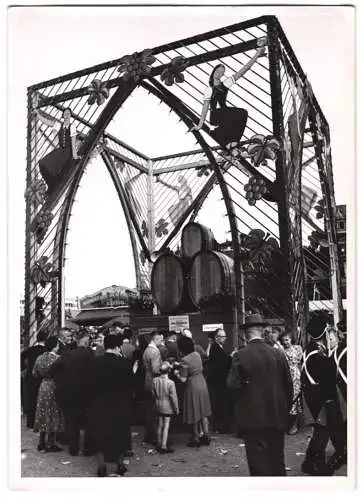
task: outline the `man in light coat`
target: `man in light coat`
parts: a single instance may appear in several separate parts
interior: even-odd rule
[[[156,417],[153,405],[153,393],[152,395],[153,381],[154,377],[159,375],[162,362],[161,354],[158,345],[163,341],[163,337],[158,331],[153,331],[151,334],[151,338],[149,343],[143,354],[143,362],[145,373],[145,431],[144,442],[152,445],[156,444]]]

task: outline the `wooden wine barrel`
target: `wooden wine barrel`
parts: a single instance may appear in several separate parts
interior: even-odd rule
[[[234,294],[235,288],[235,280],[233,266],[233,260],[223,253],[215,251],[203,251],[196,254],[192,262],[189,285],[189,291],[192,302],[199,307],[201,300],[206,300],[218,294]]]
[[[192,222],[186,225],[183,229],[181,239],[181,249],[183,257],[192,258],[199,252],[203,250],[208,251],[213,250],[215,242],[213,232],[208,228],[198,223]]]
[[[184,291],[184,279],[183,264],[181,259],[174,255],[169,255],[165,254],[160,256],[153,265],[151,277],[151,287],[152,295],[161,312],[172,312],[176,311],[182,302]]]

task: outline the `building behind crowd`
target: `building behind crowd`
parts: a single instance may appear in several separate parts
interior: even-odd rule
[[[137,297],[138,293],[136,289],[115,285],[111,285],[100,290],[92,294],[84,296],[80,300],[80,309],[96,308],[115,307],[129,305],[130,299],[132,297]]]

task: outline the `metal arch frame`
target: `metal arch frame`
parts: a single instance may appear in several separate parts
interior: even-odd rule
[[[153,78],[159,75],[170,63],[154,66],[149,74],[137,84],[118,78],[107,81],[108,85],[117,89],[93,124],[88,124],[90,129],[82,144],[80,152],[82,158],[73,177],[67,186],[58,238],[55,250],[59,275],[58,303],[62,300],[63,286],[63,269],[67,231],[72,208],[77,189],[92,150],[106,129],[114,115],[138,85],[152,87],[151,92],[178,114],[186,125],[194,124],[197,115],[164,86]],[[155,55],[195,43],[263,24],[269,43],[269,70],[273,132],[276,136],[281,136],[284,128],[281,101],[281,76],[279,72],[280,55],[282,48],[288,55],[297,76],[304,80],[305,75],[276,17],[272,16],[262,16],[257,18],[151,49],[151,54]],[[229,219],[232,236],[232,245],[235,251],[236,261],[239,253],[238,232],[233,200],[229,193],[228,183],[223,177],[224,169],[228,169],[228,162],[221,168],[212,152],[215,148],[208,145],[199,132],[194,132],[194,136],[208,158],[214,172],[177,224],[172,233],[174,238],[187,217],[195,218],[215,183],[219,183]],[[280,237],[287,264],[290,256],[288,239],[289,235],[287,213],[288,201],[284,190],[286,186],[284,168],[286,162],[283,151],[277,153],[276,170],[276,179],[278,204]],[[189,67],[205,62],[247,51],[257,47],[256,37],[255,39],[206,52],[187,58]],[[28,106],[33,92],[61,82],[72,82],[72,79],[104,69],[112,68],[120,63],[120,59],[71,73],[28,88]],[[86,89],[82,88],[49,97],[43,96],[39,107],[59,103],[64,100],[86,95]],[[31,261],[28,233],[29,227],[28,213],[31,207],[27,205],[27,223],[26,272]],[[139,236],[141,245],[147,257],[149,253],[145,241],[140,235],[140,227],[131,220],[134,225],[134,230]],[[31,307],[29,300],[31,289],[26,284],[26,315],[30,319]],[[286,300],[292,297],[289,291],[293,285],[289,268],[286,274],[287,287]],[[314,96],[311,101],[326,126],[327,122]],[[260,174],[245,160],[241,159],[241,164],[253,175]],[[289,319],[293,322],[295,318],[293,304],[289,303],[288,311]],[[236,279],[242,280],[243,276],[235,261]],[[33,126],[28,108],[28,137]],[[31,159],[29,156],[27,168],[27,182],[30,174]],[[119,155],[108,150],[110,161]],[[170,241],[171,233],[163,244],[162,249]],[[334,211],[334,200],[330,199],[329,204]],[[243,293],[242,287],[237,286],[237,293]],[[243,309],[236,322],[237,326],[243,313]],[[203,125],[203,131],[209,133],[208,127]],[[133,249],[134,259],[138,260],[138,256]],[[334,196],[332,186],[329,195]],[[129,210],[130,220],[134,213]],[[237,301],[243,306],[242,300]]]

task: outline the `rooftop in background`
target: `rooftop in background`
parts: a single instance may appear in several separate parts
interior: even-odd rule
[[[91,308],[96,307],[109,307],[127,305],[130,296],[137,296],[138,293],[136,289],[131,288],[117,285],[111,285],[111,286],[103,288],[95,293],[84,296],[80,300],[81,309]]]

